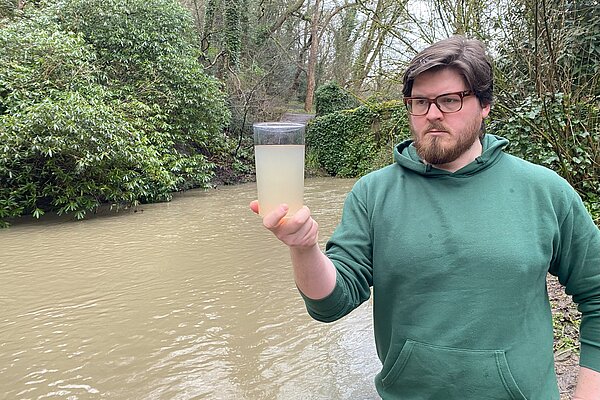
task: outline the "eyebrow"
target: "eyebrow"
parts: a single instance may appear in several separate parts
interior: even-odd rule
[[[413,95],[407,97],[414,98],[418,98],[433,99],[437,97],[449,94],[453,94],[461,92],[467,91],[470,89],[461,89],[463,90],[449,91],[445,92],[432,97],[430,97],[423,95]]]

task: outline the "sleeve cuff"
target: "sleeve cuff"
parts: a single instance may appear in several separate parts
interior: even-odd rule
[[[600,372],[600,348],[585,343],[581,343],[580,358],[579,362],[580,366],[588,368],[597,372]]]
[[[316,300],[308,298],[299,290],[300,293],[305,303],[309,315],[316,320],[324,322],[332,322],[340,318],[344,315],[345,307],[347,303],[346,298],[346,293],[340,281],[339,276],[337,276],[336,283],[333,291],[327,296],[321,299]]]

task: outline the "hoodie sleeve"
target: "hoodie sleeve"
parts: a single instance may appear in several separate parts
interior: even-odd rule
[[[364,198],[363,181],[359,180],[345,200],[341,221],[326,246],[326,254],[332,261],[337,271],[336,285],[332,293],[324,299],[316,300],[310,299],[301,294],[305,302],[308,312],[314,319],[325,322],[332,322],[346,315],[370,297],[372,282],[372,233],[369,216]]]
[[[559,234],[555,241],[555,256],[549,273],[555,274],[565,287],[566,293],[572,297],[582,315],[580,330],[580,341],[581,345],[580,360],[580,365],[591,369],[600,372],[600,231],[591,218],[580,197],[575,192],[570,208],[560,226]]]

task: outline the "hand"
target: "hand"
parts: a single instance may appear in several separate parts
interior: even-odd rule
[[[263,225],[269,230],[281,241],[288,246],[296,249],[311,248],[315,246],[318,242],[318,223],[312,218],[309,208],[304,206],[291,217],[286,217],[289,207],[285,204],[283,204],[263,218]],[[254,212],[258,214],[258,202],[253,200],[250,204],[250,209]]]

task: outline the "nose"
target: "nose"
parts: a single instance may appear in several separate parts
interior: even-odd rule
[[[437,104],[432,102],[430,106],[426,115],[427,120],[438,120],[443,118],[443,114],[439,108]]]

